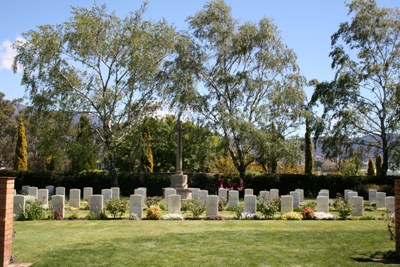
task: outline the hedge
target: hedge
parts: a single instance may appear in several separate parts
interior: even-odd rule
[[[359,192],[359,195],[366,197],[368,188],[373,187],[377,188],[382,191],[386,191],[389,195],[393,195],[393,179],[397,177],[388,176],[384,181],[379,177],[375,176],[371,177],[367,176],[337,176],[332,175],[322,176],[318,176],[302,174],[275,174],[255,175],[247,174],[244,180],[246,188],[252,188],[257,196],[261,190],[268,190],[272,188],[276,188],[280,190],[281,195],[287,194],[297,188],[303,188],[306,197],[315,197],[321,188],[330,190],[330,197],[334,198],[337,193],[343,193],[345,189],[351,189]],[[66,188],[67,192],[72,188],[76,188],[93,187],[94,194],[100,194],[102,188],[110,188],[111,184],[108,178],[108,172],[100,170],[88,171],[84,171],[77,174],[49,172],[18,172],[0,170],[0,176],[11,176],[16,177],[15,188],[19,189],[24,185],[36,186],[44,189],[47,185],[62,186]],[[146,187],[148,196],[162,196],[162,188],[169,187],[171,173],[145,173],[141,174],[129,172],[118,173],[119,187],[123,196],[128,196],[133,193],[135,188],[142,187]],[[188,183],[189,187],[195,187],[208,190],[210,194],[217,194],[215,184],[217,179],[217,175],[204,173],[188,173]],[[230,179],[234,182],[238,182],[240,177],[233,175],[227,175],[226,179]]]

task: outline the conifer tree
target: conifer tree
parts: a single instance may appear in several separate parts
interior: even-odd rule
[[[372,159],[373,158],[369,158],[368,164],[367,175],[370,176],[375,176],[375,165]]]
[[[379,176],[382,174],[382,170],[383,162],[382,155],[380,154],[379,153],[376,157],[376,175]]]
[[[15,152],[15,156],[14,169],[19,172],[27,171],[28,169],[28,163],[27,144],[25,130],[25,128],[22,115],[20,115],[19,118],[19,123],[18,127],[17,140]]]
[[[142,157],[141,162],[142,171],[144,172],[153,173],[153,165],[154,167],[152,148],[151,146],[152,138],[148,125],[148,119],[145,119],[143,126],[143,138],[144,142],[143,149],[143,153]]]
[[[308,117],[306,120],[305,145],[305,174],[312,174],[313,172],[313,156],[312,152],[313,146],[312,148],[311,133],[310,121]]]

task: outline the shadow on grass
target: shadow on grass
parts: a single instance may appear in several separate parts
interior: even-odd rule
[[[352,259],[358,262],[371,262],[387,264],[400,264],[400,259],[396,258],[396,256],[395,251],[391,250],[387,251],[378,251],[368,256],[362,257],[364,256],[358,257],[353,257]]]

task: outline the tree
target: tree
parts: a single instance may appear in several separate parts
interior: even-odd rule
[[[306,118],[306,122],[305,141],[305,174],[313,174],[313,150],[311,136],[311,131],[312,131],[309,118]]]
[[[79,123],[75,126],[76,130],[76,133],[70,145],[70,148],[68,152],[71,162],[71,170],[74,172],[79,172],[85,170],[89,170],[96,169],[97,165],[96,164],[98,150],[95,144],[94,137],[94,133],[92,128],[88,117],[82,114],[79,119]]]
[[[368,164],[367,175],[370,176],[375,176],[375,165],[372,159],[373,158],[369,158]]]
[[[263,126],[268,127],[274,122],[280,134],[289,129],[288,121],[299,123],[298,109],[304,101],[305,96],[303,89],[304,78],[299,75],[295,54],[283,44],[276,27],[270,19],[263,18],[257,24],[249,22],[241,25],[233,19],[230,8],[223,0],[214,0],[206,4],[203,9],[188,19],[194,45],[194,52],[184,54],[193,59],[184,62],[193,62],[191,69],[198,74],[199,79],[204,85],[205,90],[199,91],[203,99],[202,114],[212,126],[223,138],[233,162],[241,177],[244,177],[246,169],[255,159],[253,142],[254,132],[259,130]]]
[[[25,132],[25,129],[22,115],[20,115],[18,121],[19,119],[18,130],[18,135],[16,145],[15,154],[14,169],[19,172],[23,172],[28,170],[28,161],[27,144]]]
[[[153,173],[153,164],[154,166],[152,148],[151,141],[152,143],[152,138],[148,123],[148,119],[146,118],[143,124],[143,128],[142,132],[143,138],[143,150],[141,160],[141,170],[145,172],[152,173]]]
[[[106,6],[95,6],[91,9],[81,8],[72,8],[72,17],[66,22],[55,25],[40,25],[37,30],[31,30],[23,34],[24,41],[18,41],[15,45],[17,53],[14,62],[14,71],[20,65],[23,70],[22,84],[26,86],[32,105],[41,110],[65,110],[77,113],[91,114],[98,123],[92,125],[102,143],[103,156],[108,169],[111,183],[114,187],[118,185],[115,165],[116,149],[135,124],[135,120],[141,121],[155,105],[156,82],[155,78],[160,66],[171,50],[175,34],[174,30],[163,21],[155,23],[143,20],[145,5],[135,12],[122,19],[118,17],[113,13],[107,13]]]
[[[376,175],[379,176],[382,174],[384,162],[383,161],[382,156],[381,154],[377,154],[376,159]]]
[[[16,138],[17,134],[17,124],[15,118],[14,119],[15,107],[19,101],[19,100],[12,101],[4,99],[5,95],[0,91],[0,126],[1,124],[0,131],[0,167],[3,167],[11,169],[13,168],[14,160],[14,155],[13,150],[14,152]]]
[[[364,146],[374,147],[383,154],[383,162],[381,176],[386,176],[388,168],[389,159],[394,147],[394,140],[399,129],[398,112],[399,114],[400,62],[399,58],[400,50],[400,8],[379,8],[374,0],[354,0],[348,4],[349,14],[353,15],[351,21],[340,24],[339,30],[332,37],[332,51],[330,55],[332,59],[332,66],[336,71],[335,81],[321,83],[317,88],[315,94],[324,106],[325,119],[333,124],[346,122],[350,130],[347,135],[353,143]]]

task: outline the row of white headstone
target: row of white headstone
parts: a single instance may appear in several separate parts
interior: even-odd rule
[[[218,203],[221,201],[228,202],[229,206],[237,207],[239,203],[239,191],[220,188],[217,195],[208,195],[208,191],[197,188],[191,188],[192,192],[192,198],[199,200],[201,204],[206,206],[206,216],[213,216],[218,215]],[[96,214],[102,212],[106,202],[112,198],[119,199],[120,195],[120,191],[118,187],[102,190],[100,195],[92,195],[93,189],[90,187],[84,187],[83,198],[89,201],[89,209]],[[284,195],[280,197],[281,201],[281,213],[287,213],[299,208],[304,199],[304,189],[296,189],[295,191],[291,191],[289,195]],[[144,202],[147,196],[147,192],[146,188],[142,187],[134,190],[134,194],[130,196],[130,213],[134,213],[138,218],[142,218],[142,211],[145,206]],[[394,197],[386,197],[386,193],[373,190],[369,190],[369,204],[376,204],[376,208],[385,208],[394,213]],[[167,200],[168,206],[168,213],[173,214],[180,214],[181,204],[181,199],[174,188],[163,188],[163,197]],[[344,199],[352,206],[352,215],[357,216],[362,216],[364,209],[364,202],[363,197],[359,197],[357,192],[350,190],[344,190]],[[50,186],[45,189],[39,189],[36,187],[30,187],[24,186],[22,191],[42,202],[44,205],[48,205],[48,198],[55,189]],[[65,187],[56,187],[56,194],[51,197],[53,210],[64,215],[65,203]],[[256,213],[256,202],[257,198],[253,194],[253,189],[245,189],[244,196],[244,212],[252,213]],[[317,197],[316,212],[329,212],[329,190],[321,189]],[[70,189],[69,200],[70,206],[79,208],[81,196],[81,189]],[[14,200],[14,214],[18,215],[25,206],[25,199],[24,195],[15,195]],[[265,201],[279,196],[279,189],[272,189],[269,191],[261,191],[259,196],[261,201]]]

